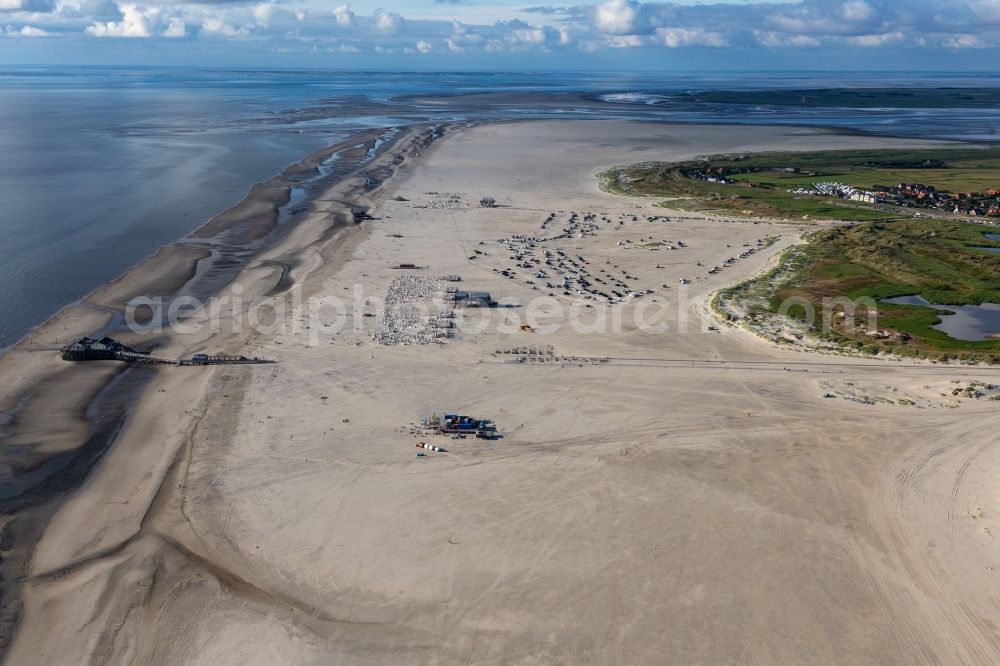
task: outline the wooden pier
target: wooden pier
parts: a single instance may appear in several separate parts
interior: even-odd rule
[[[177,363],[180,365],[211,365],[234,364],[265,364],[276,363],[276,361],[255,357],[251,358],[240,356],[221,354],[214,355],[196,354],[189,360],[182,360]]]
[[[154,356],[148,353],[134,350],[108,337],[97,340],[86,337],[62,349],[62,359],[69,361],[85,361],[112,360],[137,365],[160,365],[193,366],[243,364],[265,364],[276,363],[276,361],[255,357],[251,358],[220,353],[212,355],[202,353],[196,354],[189,359],[176,359]]]

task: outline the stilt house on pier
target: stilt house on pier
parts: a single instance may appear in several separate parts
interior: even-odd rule
[[[148,352],[138,352],[109,337],[106,336],[100,339],[95,339],[84,337],[62,349],[62,359],[72,361],[99,360],[118,360],[125,356],[148,356]]]

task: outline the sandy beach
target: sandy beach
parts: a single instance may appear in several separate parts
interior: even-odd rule
[[[24,485],[5,498],[6,663],[272,664],[374,663],[996,663],[1000,658],[995,585],[1000,505],[997,402],[955,396],[953,388],[996,378],[995,370],[879,358],[859,359],[778,346],[715,319],[709,301],[717,290],[761,272],[814,225],[714,218],[657,207],[657,201],[602,192],[596,175],[611,166],[723,152],[909,146],[917,141],[849,135],[815,128],[678,125],[600,121],[536,121],[455,128],[433,144],[426,128],[411,129],[364,170],[386,175],[372,188],[360,172],[339,179],[275,245],[265,248],[216,296],[243,300],[214,328],[206,311],[187,320],[193,330],[127,338],[171,357],[222,351],[276,359],[275,365],[136,368],[110,362],[69,364],[56,351],[74,336],[107,327],[126,298],[153,289],[160,270],[191,271],[206,250],[198,244],[165,250],[130,275],[64,311],[1,360],[0,427]],[[455,438],[424,431],[421,418],[449,411],[494,419],[502,439]],[[33,468],[59,463],[76,475],[50,496],[30,484]],[[458,309],[445,300],[448,287],[489,292],[504,308]],[[113,378],[128,385],[100,423],[86,416]],[[243,319],[259,301],[284,312],[275,325],[248,326]],[[620,292],[611,305],[562,283],[583,273],[597,290]],[[244,220],[251,238],[274,210],[263,204]],[[352,205],[364,206],[374,218],[356,226],[345,221]],[[717,274],[707,271],[749,247],[754,251]],[[454,329],[433,326],[440,311],[455,311]],[[418,441],[448,449],[418,458]]]

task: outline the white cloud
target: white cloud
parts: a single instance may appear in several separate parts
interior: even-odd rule
[[[760,45],[771,48],[790,47],[818,47],[821,43],[819,39],[805,35],[789,35],[773,32],[754,30],[754,37]]]
[[[332,14],[337,24],[341,26],[348,27],[354,26],[354,15],[349,6],[345,4],[336,7],[332,10]]]
[[[594,23],[597,30],[603,33],[615,35],[625,35],[634,33],[636,29],[640,5],[634,0],[607,0],[597,7],[594,19]]]
[[[364,53],[393,52],[475,54],[485,52],[538,52],[560,49],[584,52],[617,48],[669,49],[734,47],[744,49],[851,49],[910,48],[912,52],[1000,47],[1000,0],[593,0],[577,0],[576,4],[513,10],[496,17],[483,7],[510,3],[497,0],[463,0],[446,8],[439,3],[421,16],[408,13],[417,5],[404,2],[384,3],[396,9],[376,9],[355,14],[347,0],[320,6],[305,0],[128,0],[119,5],[112,0],[0,0],[0,17],[12,13],[0,35],[17,38],[35,30],[54,36],[81,30],[94,37],[121,38],[254,39],[276,52],[280,47],[294,53],[345,52],[348,47]],[[531,17],[531,22],[513,16]]]
[[[55,34],[42,29],[27,25],[24,25],[19,32],[20,35],[25,37],[34,38],[57,36]]]
[[[840,10],[840,14],[843,19],[849,21],[865,21],[873,19],[876,13],[873,7],[863,0],[849,0],[841,5]]]
[[[609,35],[605,37],[605,43],[612,48],[634,48],[642,46],[644,43],[644,39],[638,35]]]
[[[186,36],[186,25],[183,19],[176,17],[172,17],[169,21],[167,26],[162,33],[162,36],[169,38],[181,38]]]
[[[799,48],[810,47],[816,47],[820,46],[822,42],[816,38],[804,35],[794,35],[786,38],[786,45]]]
[[[142,9],[133,4],[124,4],[119,7],[121,14],[121,21],[109,21],[104,23],[96,22],[86,28],[85,32],[96,37],[134,38],[147,38],[152,36],[154,23],[158,21],[162,11],[157,7]]]
[[[362,50],[353,45],[349,44],[338,44],[336,45],[327,47],[327,51],[333,53],[358,53]]]
[[[121,18],[117,21],[95,22],[85,29],[86,33],[96,37],[117,38],[148,38],[158,35],[169,38],[177,38],[186,36],[186,26],[184,20],[177,16],[165,17],[163,10],[159,7],[151,7],[141,8],[133,4],[124,4],[119,6]]]
[[[532,26],[522,21],[512,21],[494,26],[496,27],[509,30],[505,33],[500,33],[491,38],[487,46],[487,51],[502,51],[506,49],[514,51],[521,51],[537,49],[548,50],[561,44],[561,33],[552,27],[544,26]]]
[[[520,44],[529,45],[543,45],[546,41],[546,36],[544,31],[539,28],[532,28],[523,30],[516,30],[511,33],[512,40]]]
[[[239,37],[249,34],[249,30],[245,27],[237,27],[217,17],[208,17],[204,19],[201,28],[203,33],[225,37]]]
[[[849,27],[845,22],[825,17],[815,18],[807,16],[793,15],[779,15],[765,18],[765,22],[771,24],[781,32],[795,34],[835,34],[843,31]]]
[[[660,28],[655,31],[656,38],[669,48],[696,47],[707,47],[720,48],[728,45],[726,38],[720,33],[697,29],[677,28]]]
[[[374,14],[375,24],[375,29],[383,33],[393,34],[400,30],[404,21],[402,17],[398,14],[381,9],[377,9]]]
[[[267,3],[262,3],[257,5],[253,9],[253,15],[256,22],[260,25],[265,27],[269,25],[277,10],[277,9],[274,5]]]
[[[482,45],[486,42],[486,38],[481,34],[471,29],[467,26],[455,20],[452,24],[452,30],[450,38],[448,38],[449,49],[455,52],[462,52],[465,47],[473,47]]]
[[[877,47],[900,43],[905,39],[905,35],[900,31],[893,31],[889,33],[861,35],[847,38],[847,41],[852,44],[863,47]]]
[[[962,34],[946,38],[942,40],[942,44],[945,48],[954,49],[983,48],[986,45],[980,37],[970,34]]]

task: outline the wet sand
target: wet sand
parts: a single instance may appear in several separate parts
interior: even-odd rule
[[[420,134],[397,139],[403,161],[387,153],[398,174],[370,192],[362,174],[344,178],[313,202],[313,210],[240,272],[241,293],[288,305],[290,325],[267,333],[226,327],[164,338],[165,355],[217,350],[276,358],[278,366],[152,368],[115,441],[79,488],[36,520],[37,546],[20,559],[22,615],[6,657],[12,664],[63,659],[142,663],[732,663],[991,663],[1000,658],[992,584],[1000,499],[992,443],[998,404],[952,396],[950,386],[993,377],[993,370],[878,359],[865,361],[784,349],[714,320],[708,304],[714,291],[762,271],[808,227],[675,214],[648,200],[600,192],[595,174],[616,164],[720,152],[914,145],[803,128],[682,126],[575,121],[504,124],[457,131],[428,150]],[[444,343],[385,346],[372,342],[373,316],[339,331],[303,317],[295,299],[360,295],[362,309],[386,295],[408,261],[428,266],[412,276],[462,275],[462,287],[512,299],[522,306],[486,311],[493,324],[477,330],[472,316]],[[622,331],[574,331],[564,316],[550,335],[518,326],[541,286],[497,239],[551,233],[540,226],[554,212],[559,230],[572,212],[595,215],[595,233],[546,241],[542,247],[585,258],[591,273],[626,271],[630,286],[654,291],[621,304]],[[504,439],[488,442],[410,432],[424,415],[449,409],[495,419]],[[920,396],[924,409],[822,398],[828,383],[891,396]],[[356,192],[377,219],[339,227],[330,222]],[[707,268],[769,236],[777,242],[713,276]],[[652,332],[629,323],[645,307],[668,330]],[[554,353],[527,363],[504,351],[550,346]],[[638,249],[652,235],[686,244],[671,251]],[[416,458],[415,441],[439,443],[449,452]],[[499,208],[479,208],[483,195],[495,196]],[[24,415],[1,428],[20,433]],[[75,373],[114,373],[91,364]],[[680,277],[693,280],[682,297]]]
[[[376,193],[365,187],[365,175],[370,168],[396,170],[431,143],[438,130],[418,126],[402,133],[383,153],[373,151],[381,131],[366,131],[327,147],[290,166],[266,183],[256,185],[242,202],[212,219],[190,236],[164,248],[78,302],[68,306],[0,356],[0,374],[7,380],[0,388],[0,441],[3,445],[0,501],[4,528],[2,579],[5,602],[0,619],[0,648],[7,644],[20,617],[20,596],[35,544],[52,514],[85,479],[132,421],[131,409],[156,371],[150,368],[130,368],[115,362],[72,364],[58,358],[61,347],[85,335],[111,335],[139,349],[155,349],[159,353],[177,353],[188,344],[198,344],[198,339],[171,340],[170,332],[141,334],[122,329],[125,303],[138,296],[169,298],[181,293],[207,298],[267,250],[278,245],[294,247],[288,236],[301,236],[308,227],[327,240],[351,232],[351,206],[365,206],[368,197]],[[323,186],[323,180],[308,182],[319,174],[336,183],[340,199],[314,206],[307,225],[298,225],[298,215],[284,228],[277,228],[279,206],[288,201],[293,185]],[[336,168],[320,173],[324,163],[336,155]],[[231,340],[230,349],[216,348],[212,351],[239,351],[239,341]],[[292,283],[289,271],[282,270],[285,289]],[[260,287],[265,293],[276,286]]]

